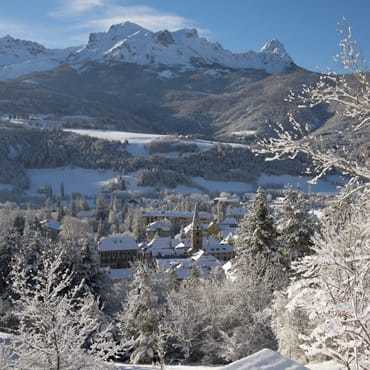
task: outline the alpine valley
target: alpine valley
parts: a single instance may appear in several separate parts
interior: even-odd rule
[[[258,52],[233,53],[199,35],[196,29],[153,32],[133,23],[128,22],[111,26],[108,31],[90,35],[87,45],[59,50],[49,49],[35,42],[19,40],[9,36],[0,39],[0,113],[2,118],[0,144],[1,161],[0,182],[28,188],[30,180],[25,171],[34,169],[76,166],[85,168],[124,169],[131,172],[154,169],[174,179],[170,181],[149,180],[150,185],[173,188],[179,185],[193,185],[196,177],[208,180],[239,181],[257,184],[263,174],[298,176],[304,175],[308,164],[304,157],[291,161],[266,163],[262,157],[255,157],[249,148],[259,137],[272,135],[271,124],[286,124],[289,111],[294,111],[305,122],[312,132],[321,132],[342,122],[332,111],[331,107],[322,105],[312,109],[299,110],[286,102],[289,92],[310,84],[318,79],[319,75],[297,66],[278,39],[269,41]],[[133,149],[131,135],[121,136],[124,132],[166,135],[154,143],[150,139]],[[198,145],[193,139],[209,140],[206,146]],[[220,150],[216,148],[219,143],[235,143]],[[107,137],[116,144],[109,144],[103,131],[112,131]],[[18,169],[9,173],[9,167]],[[205,162],[201,168],[195,164]]]

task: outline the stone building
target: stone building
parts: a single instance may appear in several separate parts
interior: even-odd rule
[[[117,269],[128,268],[138,259],[139,251],[138,245],[135,239],[128,235],[115,234],[111,236],[102,238],[99,242],[98,246],[98,250],[100,259],[100,263],[102,267],[109,267],[113,269]]]

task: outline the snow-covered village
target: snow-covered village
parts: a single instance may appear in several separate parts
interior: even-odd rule
[[[17,0],[3,3],[0,16],[0,370],[370,370],[370,123],[369,24],[370,4],[360,0],[263,1],[189,0],[38,0],[38,4]]]

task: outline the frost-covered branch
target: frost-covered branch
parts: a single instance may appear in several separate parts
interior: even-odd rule
[[[357,44],[353,37],[351,27],[343,23],[339,31],[341,35],[340,52],[337,58],[347,73],[339,74],[334,72],[322,75],[317,82],[310,86],[303,85],[301,92],[290,92],[287,102],[296,106],[301,109],[310,109],[320,105],[330,105],[335,108],[337,114],[351,123],[351,131],[356,132],[370,125],[370,87],[365,65]],[[298,153],[302,153],[312,158],[316,176],[315,181],[329,172],[334,167],[346,174],[370,180],[370,168],[360,163],[355,159],[350,159],[350,148],[343,146],[338,147],[336,143],[329,148],[324,145],[322,136],[312,135],[308,124],[300,121],[290,112],[288,128],[278,124],[273,129],[277,137],[261,140],[256,152],[270,156],[269,160],[288,158],[294,158]]]

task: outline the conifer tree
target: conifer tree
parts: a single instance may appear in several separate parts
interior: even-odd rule
[[[130,353],[131,351],[130,361],[133,363],[151,363],[154,358],[158,356],[157,349],[157,330],[160,320],[160,313],[158,299],[152,286],[151,273],[145,265],[139,264],[137,268],[135,276],[131,286],[128,298],[128,305],[127,309],[121,316],[123,325],[122,328],[127,341],[131,343]]]
[[[275,260],[280,258],[278,249],[277,232],[274,223],[273,217],[271,216],[267,201],[266,195],[263,189],[259,188],[257,192],[254,204],[249,214],[244,219],[241,224],[241,231],[236,246],[236,257],[235,261],[237,266],[244,265],[248,261],[258,255],[263,256],[268,261]]]
[[[293,261],[303,257],[311,253],[311,248],[313,244],[312,238],[317,228],[317,224],[313,216],[309,212],[309,208],[303,194],[300,192],[290,189],[285,196],[281,217],[279,221],[279,238],[283,253],[286,258],[289,265]]]

